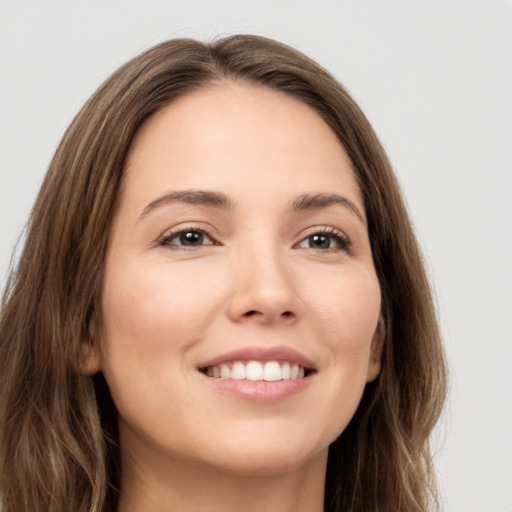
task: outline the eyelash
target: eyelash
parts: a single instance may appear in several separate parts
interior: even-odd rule
[[[329,247],[322,252],[329,252],[344,251],[349,252],[351,248],[352,244],[349,238],[342,232],[334,228],[330,227],[324,227],[319,229],[316,229],[302,239],[299,243],[300,244],[306,241],[312,237],[316,235],[321,235],[332,238],[339,247],[333,248]],[[309,247],[313,250],[315,248]]]
[[[205,245],[210,245],[217,246],[221,244],[217,243],[209,232],[209,231],[203,228],[193,227],[189,227],[187,228],[180,228],[165,234],[158,240],[158,245],[167,247],[173,250],[188,250],[193,249],[196,247],[201,247]],[[173,244],[170,243],[173,239],[183,234],[187,234],[188,233],[198,233],[206,237],[212,241],[212,243],[204,244],[197,246],[189,246]]]
[[[222,244],[216,242],[214,238],[207,229],[201,228],[191,226],[191,227],[180,228],[165,234],[158,241],[158,245],[166,247],[172,250],[192,250],[198,247],[204,247],[205,245],[214,246],[218,246]],[[350,251],[352,244],[349,238],[343,232],[331,227],[323,227],[313,231],[293,246],[296,247],[305,242],[313,236],[320,235],[330,237],[339,247],[330,247],[324,250],[318,249],[319,251],[324,252]],[[175,238],[186,233],[198,233],[212,241],[211,243],[203,244],[196,246],[188,246],[169,243]],[[316,250],[314,247],[306,247],[310,249]]]

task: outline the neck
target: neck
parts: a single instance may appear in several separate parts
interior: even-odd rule
[[[326,463],[328,451],[320,454],[303,466],[276,474],[242,475],[230,474],[208,466],[191,464],[180,461],[149,467],[126,458],[122,460],[122,472],[121,495],[118,512],[169,512],[179,510],[190,512],[229,512],[233,511],[256,512],[267,510],[274,512],[322,512],[323,508]]]

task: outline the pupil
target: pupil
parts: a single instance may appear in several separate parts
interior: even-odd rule
[[[187,232],[180,235],[180,242],[184,245],[192,246],[199,245],[202,243],[203,239],[203,234],[198,232]]]
[[[318,235],[318,234],[310,237],[310,247],[317,248],[329,248],[330,242],[330,238],[324,235]]]

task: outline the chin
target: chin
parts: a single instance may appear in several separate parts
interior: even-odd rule
[[[310,454],[307,456],[298,456],[296,452],[267,453],[260,451],[254,454],[242,454],[225,459],[216,462],[216,466],[221,472],[232,475],[243,477],[262,477],[295,472],[306,466],[314,459],[320,456],[323,452]],[[325,461],[327,456],[327,449],[325,449]]]
[[[330,438],[321,443],[315,442],[311,437],[305,438],[298,436],[294,438],[292,434],[285,436],[281,433],[277,436],[268,433],[265,435],[236,438],[232,436],[225,442],[212,443],[203,454],[210,464],[215,466],[225,473],[241,476],[258,476],[273,475],[296,471],[307,465],[315,458],[321,458],[326,461]],[[212,452],[213,446],[217,448]]]

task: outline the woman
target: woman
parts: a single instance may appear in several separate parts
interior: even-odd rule
[[[5,291],[0,324],[1,453],[1,491],[5,511],[103,511],[184,510],[425,511],[436,503],[428,438],[441,410],[445,393],[445,366],[431,295],[414,235],[397,184],[383,150],[366,118],[341,86],[322,68],[293,49],[259,36],[233,36],[208,45],[187,39],[162,43],[122,67],[98,89],[71,124],[54,157],[31,216],[24,251]]]

